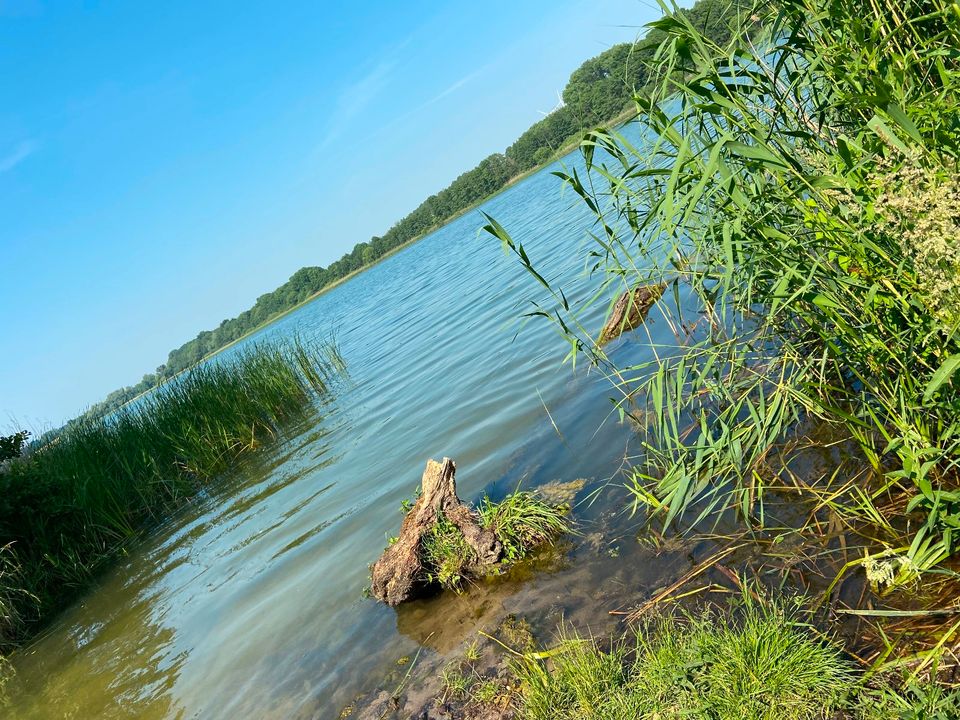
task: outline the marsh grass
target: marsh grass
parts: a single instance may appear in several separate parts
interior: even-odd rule
[[[524,655],[512,665],[520,683],[520,716],[526,720],[630,720],[641,717],[662,720],[813,720],[829,718],[845,704],[853,678],[852,669],[835,647],[815,637],[792,610],[779,603],[760,604],[748,601],[734,614],[710,612],[678,617],[664,617],[644,625],[629,637],[602,648],[598,642],[569,630],[563,631],[556,646],[542,653]]]
[[[568,517],[569,507],[562,504],[552,504],[544,500],[534,493],[525,491],[517,491],[508,495],[501,501],[496,503],[484,496],[478,511],[482,526],[494,532],[503,544],[506,562],[511,562],[521,559],[532,549],[550,542],[570,530]]]
[[[494,533],[503,544],[504,556],[497,570],[526,557],[537,548],[552,543],[556,538],[570,530],[569,510],[568,506],[551,504],[531,492],[517,491],[508,495],[501,502],[494,502],[487,497],[483,498],[478,509],[480,525]],[[446,589],[459,589],[463,583],[477,572],[477,560],[475,552],[466,542],[461,532],[441,513],[421,545],[421,559],[429,582],[437,584]]]
[[[610,377],[621,417],[636,413],[644,449],[630,471],[631,510],[686,527],[704,527],[735,514],[751,530],[769,527],[768,500],[784,490],[809,500],[812,509],[804,532],[817,539],[839,531],[870,540],[872,551],[847,563],[841,573],[866,571],[878,595],[910,594],[948,577],[956,597],[956,578],[949,563],[956,555],[960,517],[960,328],[956,309],[960,259],[960,198],[956,185],[960,140],[960,11],[948,0],[782,0],[755,4],[764,31],[736,32],[730,44],[716,45],[666,2],[667,16],[650,26],[665,35],[655,56],[658,91],[637,98],[639,143],[604,128],[589,135],[580,146],[587,170],[557,173],[595,215],[586,265],[602,279],[596,294],[578,299],[545,281],[549,276],[493,217],[486,227],[552,295],[535,313],[552,319],[570,340],[571,358],[584,357]],[[627,289],[663,282],[669,288],[652,312],[674,332],[675,345],[646,340],[650,361],[624,367],[580,320],[597,303],[613,304]],[[804,478],[794,474],[796,434],[814,423],[857,452],[857,469],[835,464]],[[955,642],[956,622],[950,618],[934,650]],[[912,654],[905,642],[893,654]]]
[[[0,475],[0,548],[0,642],[0,650],[9,649],[77,593],[119,550],[195,496],[243,456],[277,439],[288,426],[317,417],[345,366],[335,345],[309,346],[299,340],[288,344],[259,345],[226,359],[205,362],[110,416],[70,424],[61,434],[13,462]],[[17,564],[16,576],[8,570]]]

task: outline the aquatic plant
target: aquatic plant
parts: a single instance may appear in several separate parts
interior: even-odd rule
[[[518,490],[508,495],[499,502],[494,502],[485,496],[480,503],[478,510],[482,526],[494,532],[503,545],[505,561],[510,562],[523,558],[531,549],[549,542],[570,530],[570,525],[567,515],[570,507],[560,504],[552,504],[539,497],[536,493]]]
[[[0,591],[0,650],[8,649],[71,598],[121,550],[228,470],[238,458],[277,439],[288,426],[317,417],[330,397],[331,386],[343,370],[343,361],[334,345],[310,346],[297,341],[274,345],[261,344],[227,358],[201,364],[109,416],[70,424],[63,432],[11,464],[0,475],[0,563],[0,589],[9,575],[6,568],[19,565],[15,593]]]
[[[947,688],[930,681],[921,683],[914,680],[910,680],[899,689],[886,685],[873,689],[864,690],[850,715],[857,720],[952,720],[960,716],[960,690],[953,688]]]

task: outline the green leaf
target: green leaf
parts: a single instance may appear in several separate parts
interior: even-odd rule
[[[903,142],[883,120],[879,116],[875,115],[868,123],[868,127],[885,143],[895,148],[907,156],[909,152],[907,147]]]
[[[918,143],[923,143],[921,136],[917,127],[910,119],[902,108],[898,105],[891,103],[887,109],[887,113],[896,124],[902,128],[909,136],[913,140]]]
[[[749,145],[739,142],[728,142],[725,147],[734,154],[741,157],[760,161],[767,164],[782,168],[788,168],[789,164],[779,157],[766,147],[755,145]]]
[[[960,354],[955,354],[946,359],[937,371],[933,375],[924,392],[923,399],[925,403],[930,402],[936,392],[949,380],[960,365]]]

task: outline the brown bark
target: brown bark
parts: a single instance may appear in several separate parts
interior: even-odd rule
[[[624,332],[634,329],[643,323],[649,311],[656,302],[664,293],[666,285],[662,283],[658,285],[641,286],[625,292],[617,301],[600,335],[599,344],[603,344],[618,337]]]
[[[420,553],[423,537],[433,526],[441,512],[462,532],[467,542],[475,551],[480,564],[489,565],[498,562],[502,555],[502,545],[492,532],[481,527],[476,514],[460,501],[456,493],[455,478],[455,462],[445,457],[442,462],[428,460],[421,482],[422,493],[403,521],[398,539],[394,544],[387,548],[371,569],[371,589],[373,596],[389,605],[394,606],[410,598],[422,582],[423,570]]]

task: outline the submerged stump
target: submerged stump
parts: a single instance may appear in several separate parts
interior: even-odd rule
[[[625,292],[618,298],[608,319],[600,335],[599,344],[604,344],[618,337],[623,333],[634,329],[643,323],[649,311],[652,307],[663,294],[666,288],[665,283],[641,286]]]
[[[422,494],[404,519],[397,541],[387,548],[371,569],[371,593],[377,599],[391,606],[397,605],[412,597],[422,583],[423,569],[421,549],[424,537],[442,515],[459,529],[467,543],[474,551],[479,564],[485,566],[499,562],[503,554],[503,545],[494,533],[480,525],[478,516],[457,497],[455,482],[456,465],[452,459],[445,458],[440,462],[428,460],[421,482]]]

